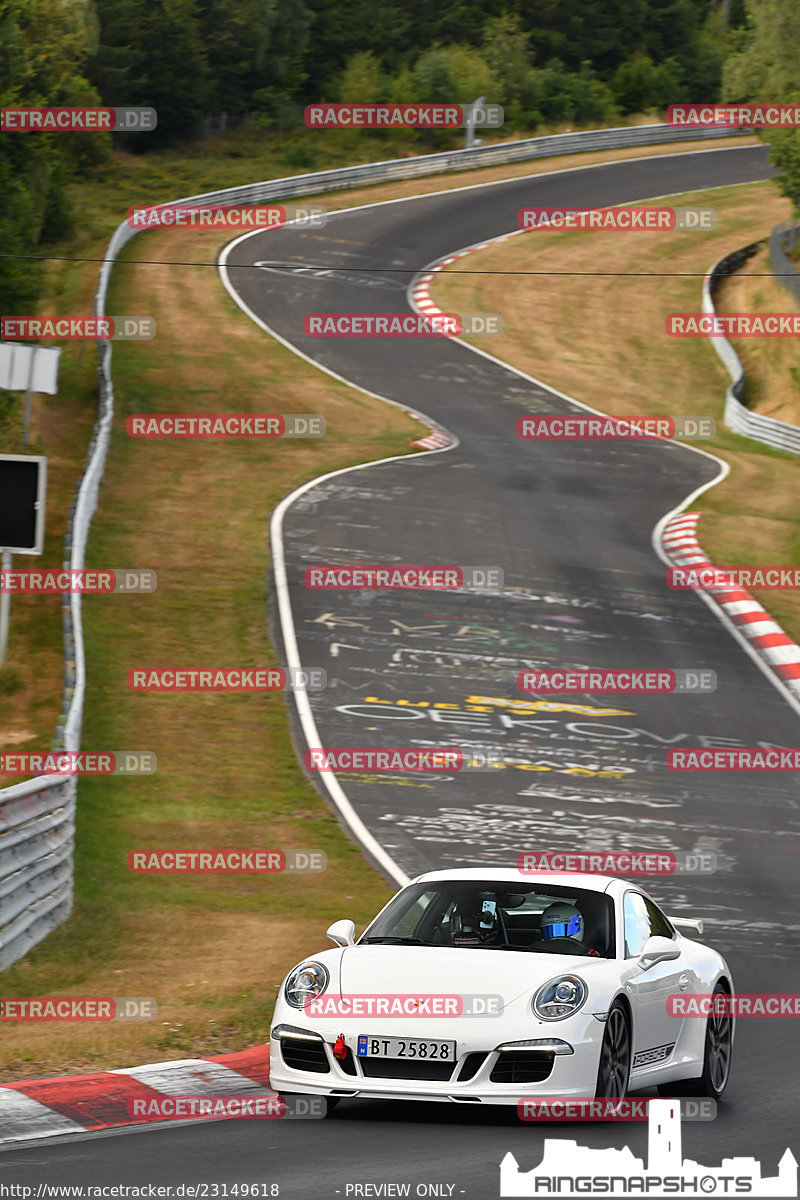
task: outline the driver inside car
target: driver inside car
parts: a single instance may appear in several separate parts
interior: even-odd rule
[[[558,938],[568,938],[576,941],[584,945],[591,956],[599,956],[598,952],[584,943],[584,935],[585,929],[583,916],[577,906],[564,902],[557,902],[548,906],[543,912],[541,918],[541,936],[543,941],[549,941]]]
[[[453,945],[464,946],[498,945],[500,941],[496,901],[472,899],[463,901],[455,906],[450,919],[450,937]]]

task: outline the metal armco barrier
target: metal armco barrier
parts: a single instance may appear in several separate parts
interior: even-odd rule
[[[800,454],[800,427],[750,410],[744,403],[746,375],[740,359],[728,339],[722,336],[712,336],[710,340],[715,350],[728,371],[732,381],[726,393],[724,420],[730,430],[771,446],[791,453]],[[715,314],[714,296],[722,279],[738,269],[759,250],[761,243],[753,243],[726,256],[714,265],[704,279],[702,308],[704,313]]]
[[[70,915],[72,903],[72,860],[77,782],[74,777],[49,776],[0,790],[0,971],[20,958]],[[698,127],[690,129],[660,124],[569,133],[323,171],[270,180],[156,204],[223,203],[236,206],[310,195],[367,184],[407,179],[573,153],[709,140],[746,134],[750,131]],[[112,350],[109,341],[98,343],[98,416],[68,527],[63,566],[83,569],[89,528],[95,508],[109,443],[113,413]],[[54,749],[79,750],[86,678],[81,618],[81,594],[64,596],[64,647],[65,669],[62,717],[55,736]],[[104,315],[110,272],[121,249],[141,231],[122,222],[112,235],[101,267],[94,304],[95,315]]]

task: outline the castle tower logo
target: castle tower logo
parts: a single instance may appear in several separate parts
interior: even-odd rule
[[[798,1197],[798,1163],[788,1147],[780,1160],[777,1176],[763,1178],[760,1161],[750,1157],[724,1159],[720,1167],[705,1167],[682,1156],[680,1102],[676,1100],[650,1100],[648,1108],[648,1164],[634,1156],[629,1148],[590,1149],[571,1140],[545,1139],[542,1163],[528,1172],[521,1172],[514,1156],[508,1152],[500,1165],[500,1195],[504,1198],[518,1197],[561,1198],[587,1195],[657,1197],[703,1196]]]

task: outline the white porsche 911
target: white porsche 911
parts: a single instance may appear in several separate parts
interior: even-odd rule
[[[628,1091],[657,1087],[663,1094],[720,1097],[728,1082],[735,1022],[726,1012],[704,1018],[668,1015],[668,996],[733,995],[732,975],[721,955],[678,930],[702,934],[702,922],[668,917],[637,884],[609,876],[561,874],[524,875],[515,869],[471,869],[429,871],[403,887],[375,918],[356,943],[353,921],[337,921],[326,933],[336,946],[299,963],[280,987],[271,1030],[271,1085],[279,1094],[325,1095],[330,1106],[344,1096],[512,1105],[524,1097],[624,1097]]]

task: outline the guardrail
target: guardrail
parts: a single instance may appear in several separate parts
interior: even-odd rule
[[[800,304],[800,274],[788,254],[788,250],[794,246],[800,232],[800,228],[790,222],[786,222],[773,227],[770,237],[770,260],[772,269],[781,284],[792,294],[796,301]]]
[[[744,403],[746,376],[742,363],[728,339],[722,336],[711,336],[710,341],[733,381],[726,391],[724,422],[730,430],[771,446],[791,453],[800,454],[800,427],[750,410]],[[705,314],[716,314],[714,297],[722,280],[738,269],[756,253],[763,243],[755,242],[725,256],[710,269],[704,280],[702,309]]]
[[[48,776],[0,790],[0,971],[18,959],[70,914],[72,903],[72,860],[77,783],[74,777]],[[659,124],[569,133],[335,169],[270,180],[161,203],[176,204],[223,203],[234,206],[322,193],[367,184],[421,177],[566,154],[743,136],[749,132],[704,127],[689,129]],[[113,413],[112,348],[109,342],[98,342],[98,417],[71,515],[65,545],[65,565],[82,570],[91,518],[95,509],[109,443]],[[86,677],[81,618],[81,595],[76,593],[64,598],[64,643],[65,673],[62,718],[56,733],[55,748],[79,750]],[[142,230],[122,222],[112,235],[99,274],[94,303],[94,315],[104,315],[112,266],[122,248]]]

